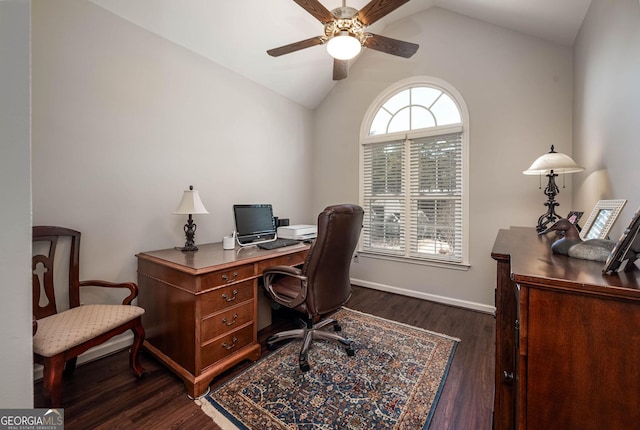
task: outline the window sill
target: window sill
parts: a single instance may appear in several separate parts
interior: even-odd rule
[[[389,255],[375,253],[368,251],[357,251],[354,258],[357,260],[360,257],[384,260],[410,264],[414,264],[448,269],[466,271],[472,266],[468,263],[461,263],[433,260],[427,260],[414,258]]]

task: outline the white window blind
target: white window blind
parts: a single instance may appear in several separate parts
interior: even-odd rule
[[[405,255],[405,203],[406,195],[404,187],[405,177],[405,144],[401,141],[388,142],[366,145],[364,149],[364,169],[363,176],[365,219],[363,230],[362,242],[365,249],[380,251],[384,253],[401,255]]]
[[[411,214],[409,218],[411,234],[410,255],[416,257],[427,257],[457,262],[462,261],[462,173],[462,153],[461,132],[445,135],[414,139],[410,144],[410,200]]]

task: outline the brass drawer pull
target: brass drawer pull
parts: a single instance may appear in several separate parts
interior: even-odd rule
[[[232,318],[232,321],[229,322],[225,316],[222,320],[222,321],[226,326],[230,326],[236,323],[236,322],[238,315],[239,314],[235,313],[234,314]]]
[[[236,289],[235,288],[232,292],[232,296],[233,297],[229,298],[226,293],[222,294],[222,298],[226,300],[228,302],[230,302],[236,299],[237,298],[238,290]]]
[[[221,346],[227,350],[229,350],[235,347],[237,340],[238,340],[237,337],[234,337],[233,336],[231,345],[227,345],[227,344],[225,341]]]
[[[222,279],[227,283],[229,283],[233,282],[237,279],[238,275],[238,272],[233,272],[233,277],[230,281],[229,279],[227,275],[227,274],[222,275]]]

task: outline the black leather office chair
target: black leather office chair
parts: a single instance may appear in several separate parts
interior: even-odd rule
[[[344,345],[348,356],[354,356],[351,341],[335,333],[342,330],[335,319],[320,319],[324,316],[338,309],[348,301],[351,295],[350,272],[351,261],[359,238],[363,219],[363,209],[356,205],[345,204],[327,207],[318,217],[318,236],[312,245],[302,268],[287,266],[276,266],[265,269],[263,275],[265,288],[270,297],[278,304],[296,310],[306,316],[304,328],[282,332],[270,337],[266,344],[271,351],[275,348],[275,343],[281,340],[295,338],[304,338],[303,344],[299,355],[299,363],[301,371],[308,371],[310,367],[307,361],[308,350],[314,338],[335,340]],[[321,329],[333,324],[334,333]]]

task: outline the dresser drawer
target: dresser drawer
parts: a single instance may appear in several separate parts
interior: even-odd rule
[[[214,313],[222,311],[229,307],[233,306],[246,301],[254,299],[253,294],[253,288],[254,280],[249,280],[244,282],[223,287],[218,288],[213,291],[206,293],[201,296],[201,315],[203,318]]]
[[[241,329],[203,345],[201,349],[202,365],[202,369],[222,359],[227,356],[232,354],[239,350],[243,347],[252,343],[253,339],[254,324],[249,324],[249,325]]]
[[[306,251],[292,254],[283,255],[275,258],[270,259],[266,261],[261,261],[257,264],[258,268],[257,272],[260,276],[265,269],[269,267],[281,265],[288,266],[294,266],[299,265],[304,263],[307,253]]]
[[[217,337],[249,322],[253,320],[254,305],[254,301],[252,300],[240,305],[230,308],[223,312],[213,314],[204,318],[201,323],[201,338],[203,343],[209,340]]]
[[[234,282],[241,281],[253,277],[254,273],[254,264],[246,264],[229,269],[217,271],[202,275],[201,280],[201,287],[202,291],[219,286],[230,284]]]

